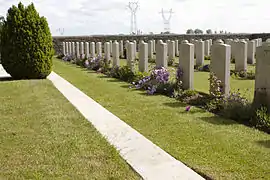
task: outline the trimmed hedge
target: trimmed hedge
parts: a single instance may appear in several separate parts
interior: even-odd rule
[[[20,2],[17,7],[13,5],[8,11],[6,19],[3,24],[0,45],[1,61],[4,68],[14,79],[41,79],[45,78],[49,75],[52,70],[52,59],[54,52],[52,38],[46,18],[40,17],[38,13],[35,8],[33,3],[26,7]]]

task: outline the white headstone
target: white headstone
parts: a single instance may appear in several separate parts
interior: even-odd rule
[[[180,69],[183,73],[181,77],[182,85],[183,89],[185,90],[190,89],[194,89],[194,44],[189,43],[187,42],[189,41],[185,40],[181,42],[179,49],[180,49],[179,54],[179,63]]]
[[[106,42],[104,45],[105,56],[105,60],[108,61],[110,60],[111,55],[110,51],[111,53],[111,47],[110,42]]]
[[[256,63],[255,62],[255,55],[256,45],[256,41],[252,40],[253,41],[248,41],[248,45],[246,46],[248,46],[247,55],[247,63],[252,64]]]
[[[101,42],[97,42],[96,44],[96,48],[97,56],[102,56],[102,43]]]
[[[167,51],[168,53],[167,44],[165,43],[158,43],[157,46],[158,46],[157,50],[156,61],[156,66],[158,67],[162,67],[167,68],[168,66],[167,58],[168,60],[167,53],[168,55]]]
[[[119,51],[119,43],[118,42],[114,42],[113,44],[112,51],[113,65],[114,66],[120,66]]]
[[[151,39],[148,43],[148,55],[149,59],[153,59],[153,44],[154,44],[152,40]]]
[[[204,64],[204,42],[201,40],[200,40],[196,42],[195,46],[196,52],[195,51],[196,55],[196,65],[200,66]]]
[[[69,47],[71,50],[71,54],[75,59],[76,54],[75,49],[75,42],[69,42]]]
[[[147,44],[147,43],[142,42],[138,45],[140,46],[139,49],[139,71],[142,72],[148,72],[148,47],[150,47],[152,46]],[[149,49],[152,50],[152,48]]]
[[[231,46],[223,43],[216,43],[212,45],[211,58],[210,65],[211,67],[210,72],[214,73],[214,74],[221,82],[222,87],[221,91],[225,94],[228,95],[230,91],[230,66],[231,50]],[[212,91],[211,87],[210,89],[210,93]]]
[[[124,51],[123,40],[120,40],[120,45],[119,43],[120,51],[120,57],[123,58],[124,56]]]
[[[86,49],[85,47],[86,52],[84,53],[86,53],[86,57],[87,59],[90,58],[89,47],[89,42],[87,42],[85,43]]]
[[[62,52],[64,56],[67,54],[66,49],[66,43],[64,41],[62,44]]]
[[[134,73],[135,67],[134,69],[135,57],[135,46],[134,48],[135,44],[132,42],[131,41],[128,45],[128,49],[127,54],[128,52],[127,57],[127,64],[131,69]]]
[[[247,69],[247,42],[243,40],[240,41],[236,43],[236,48],[234,54],[235,52],[235,70],[238,71],[246,71]]]
[[[175,40],[175,56],[179,56],[179,40]]]
[[[79,42],[76,42],[76,55],[77,59],[80,59],[80,47],[78,46],[80,46]]]
[[[269,62],[270,56],[270,43],[267,42],[262,44],[262,46],[257,47],[256,50],[256,68],[255,73],[256,71],[255,78],[255,88],[254,99],[254,103],[253,103],[255,108],[259,107],[264,106],[268,109],[269,112],[270,108],[270,67],[270,60]]]
[[[169,41],[168,44],[168,54],[169,58],[168,56],[169,60],[173,60],[175,57],[175,41]]]
[[[95,57],[95,42],[91,42],[90,45],[90,53],[91,57]]]

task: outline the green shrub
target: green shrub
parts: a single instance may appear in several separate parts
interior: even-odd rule
[[[206,56],[205,55],[204,60],[210,60],[210,56]]]
[[[175,58],[170,58],[172,59],[168,59],[168,66],[172,66],[174,64],[175,60]]]
[[[255,112],[255,118],[254,116],[251,120],[251,124],[257,128],[262,130],[268,133],[270,133],[270,116],[266,107],[262,107],[258,109]]]
[[[155,59],[151,58],[149,58],[148,61],[150,63],[155,63]]]
[[[46,20],[44,17],[40,17],[33,4],[33,3],[28,6],[24,7],[23,3],[19,3],[17,7],[13,5],[8,11],[7,16],[2,28],[1,38],[0,51],[2,58],[2,63],[5,70],[15,79],[39,79],[46,78],[50,73],[52,69],[52,58],[54,53],[53,46],[52,37]]]
[[[231,70],[230,75],[231,73],[231,76],[235,78],[242,79],[254,80],[255,78],[255,72],[251,71],[240,71],[238,72],[234,70]]]
[[[112,68],[109,74],[112,77],[128,82],[133,82],[133,81],[135,77],[135,73],[133,72],[132,71],[130,67],[126,66],[121,67],[117,66],[116,66]]]

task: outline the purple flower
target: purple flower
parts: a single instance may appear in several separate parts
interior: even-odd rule
[[[192,106],[187,106],[185,110],[186,111],[190,111],[191,107]]]

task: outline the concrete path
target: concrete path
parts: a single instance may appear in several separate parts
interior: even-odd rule
[[[171,156],[124,122],[104,108],[60,76],[53,72],[47,77],[54,85],[81,113],[88,121],[92,123],[95,127],[108,141],[111,144],[118,150],[123,159],[125,159],[136,172],[141,175],[142,178],[148,180],[203,180],[203,178],[182,163]],[[9,74],[6,73],[0,64],[0,77],[9,77]]]
[[[63,95],[75,106],[88,121],[92,123],[95,127],[120,153],[120,154],[131,166],[137,172],[145,179],[150,180],[202,180],[203,178],[182,163],[171,156],[128,125],[103,107],[57,74],[52,72],[48,78]]]

